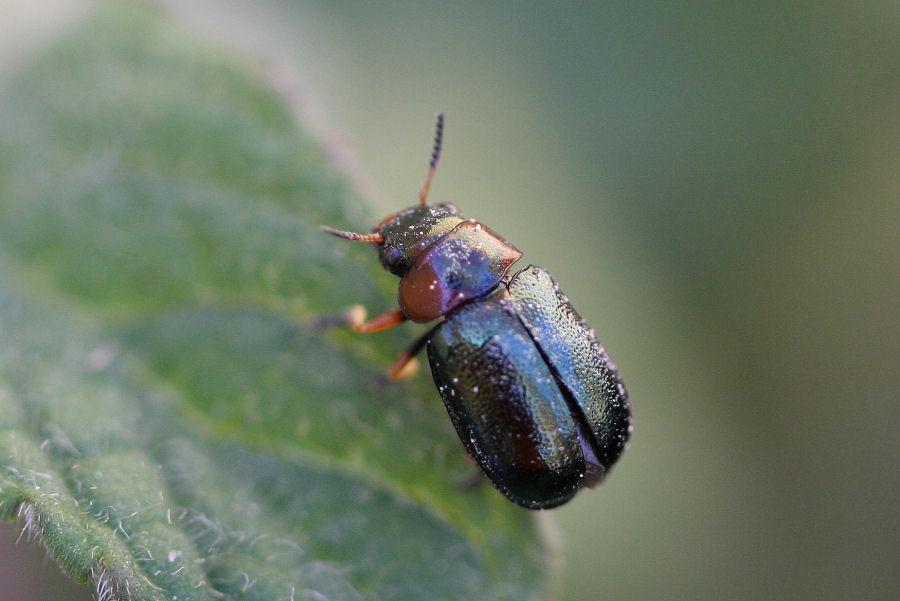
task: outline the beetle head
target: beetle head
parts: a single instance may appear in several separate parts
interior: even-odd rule
[[[324,226],[322,230],[332,235],[350,240],[377,243],[381,264],[393,274],[403,277],[423,251],[443,237],[462,221],[459,211],[454,205],[447,203],[428,205],[426,199],[440,156],[444,121],[443,113],[439,113],[437,117],[433,150],[426,180],[419,194],[419,203],[400,212],[390,215],[377,224],[372,233],[365,234],[343,231]]]
[[[454,205],[447,203],[433,205],[416,205],[386,218],[376,226],[376,232],[381,235],[382,239],[378,246],[379,257],[383,266],[393,274],[403,277],[421,254],[425,250],[449,232],[462,221],[459,211]]]

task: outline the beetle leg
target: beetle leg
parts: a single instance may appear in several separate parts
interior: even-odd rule
[[[407,318],[399,309],[386,312],[366,322],[366,310],[360,305],[355,305],[344,313],[346,321],[355,332],[364,333],[370,333],[394,327],[404,322]],[[429,332],[411,343],[395,362],[388,374],[390,380],[406,379],[412,376],[417,370],[418,362],[415,357],[427,341]]]
[[[391,381],[404,380],[411,378],[418,370],[419,363],[417,359],[407,352],[403,352],[388,372],[388,377]]]
[[[466,491],[477,489],[485,481],[485,476],[483,472],[476,467],[473,467],[470,472],[455,480],[454,484],[458,489]]]
[[[323,313],[314,315],[308,318],[301,318],[295,322],[298,327],[304,331],[317,333],[354,322],[359,311],[362,311],[363,319],[365,314],[364,309],[360,306],[354,306],[349,309],[339,313]]]
[[[458,478],[454,481],[454,485],[459,489],[465,491],[469,491],[474,490],[480,486],[484,482],[486,477],[484,472],[479,468],[470,454],[466,451],[466,457],[469,461],[471,465],[468,473]]]
[[[407,317],[398,309],[392,310],[378,316],[365,322],[366,310],[360,305],[355,305],[349,309],[346,313],[347,322],[354,331],[360,333],[370,333],[392,328],[406,321]]]
[[[416,371],[418,367],[418,362],[414,357],[424,347],[432,331],[430,330],[412,342],[397,359],[389,372],[389,380],[395,380],[406,379],[412,376]]]
[[[439,323],[411,343],[397,359],[389,372],[389,378],[392,380],[405,379],[413,375],[417,369],[418,363],[415,357],[427,343],[435,329],[442,324]]]

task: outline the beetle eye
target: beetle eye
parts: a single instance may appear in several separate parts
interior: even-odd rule
[[[404,253],[398,248],[394,246],[389,246],[385,245],[381,251],[381,255],[383,263],[390,270],[398,264],[404,257]]]

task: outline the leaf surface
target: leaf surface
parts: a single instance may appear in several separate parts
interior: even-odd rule
[[[0,515],[9,520],[19,517],[44,541],[53,557],[77,581],[92,580],[112,599],[529,599],[542,597],[547,557],[533,514],[514,506],[486,485],[467,492],[455,484],[472,470],[426,372],[402,384],[387,382],[386,367],[417,332],[413,327],[362,337],[328,322],[349,304],[362,303],[373,313],[390,308],[396,290],[369,248],[320,235],[318,224],[367,230],[375,219],[326,151],[254,66],[205,45],[143,4],[111,3],[0,86]]]

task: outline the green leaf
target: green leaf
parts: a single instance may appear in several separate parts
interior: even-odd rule
[[[143,5],[103,4],[103,9],[0,88],[0,516],[23,521],[75,581],[93,580],[110,599],[535,599],[543,596],[548,558],[534,514],[516,507],[486,485],[467,491],[456,485],[472,471],[426,372],[407,383],[390,383],[384,375],[391,361],[417,333],[412,327],[364,337],[327,323],[350,304],[361,303],[375,313],[391,307],[393,283],[369,249],[319,234],[319,223],[366,230],[375,220],[317,139],[252,65],[221,54]]]

